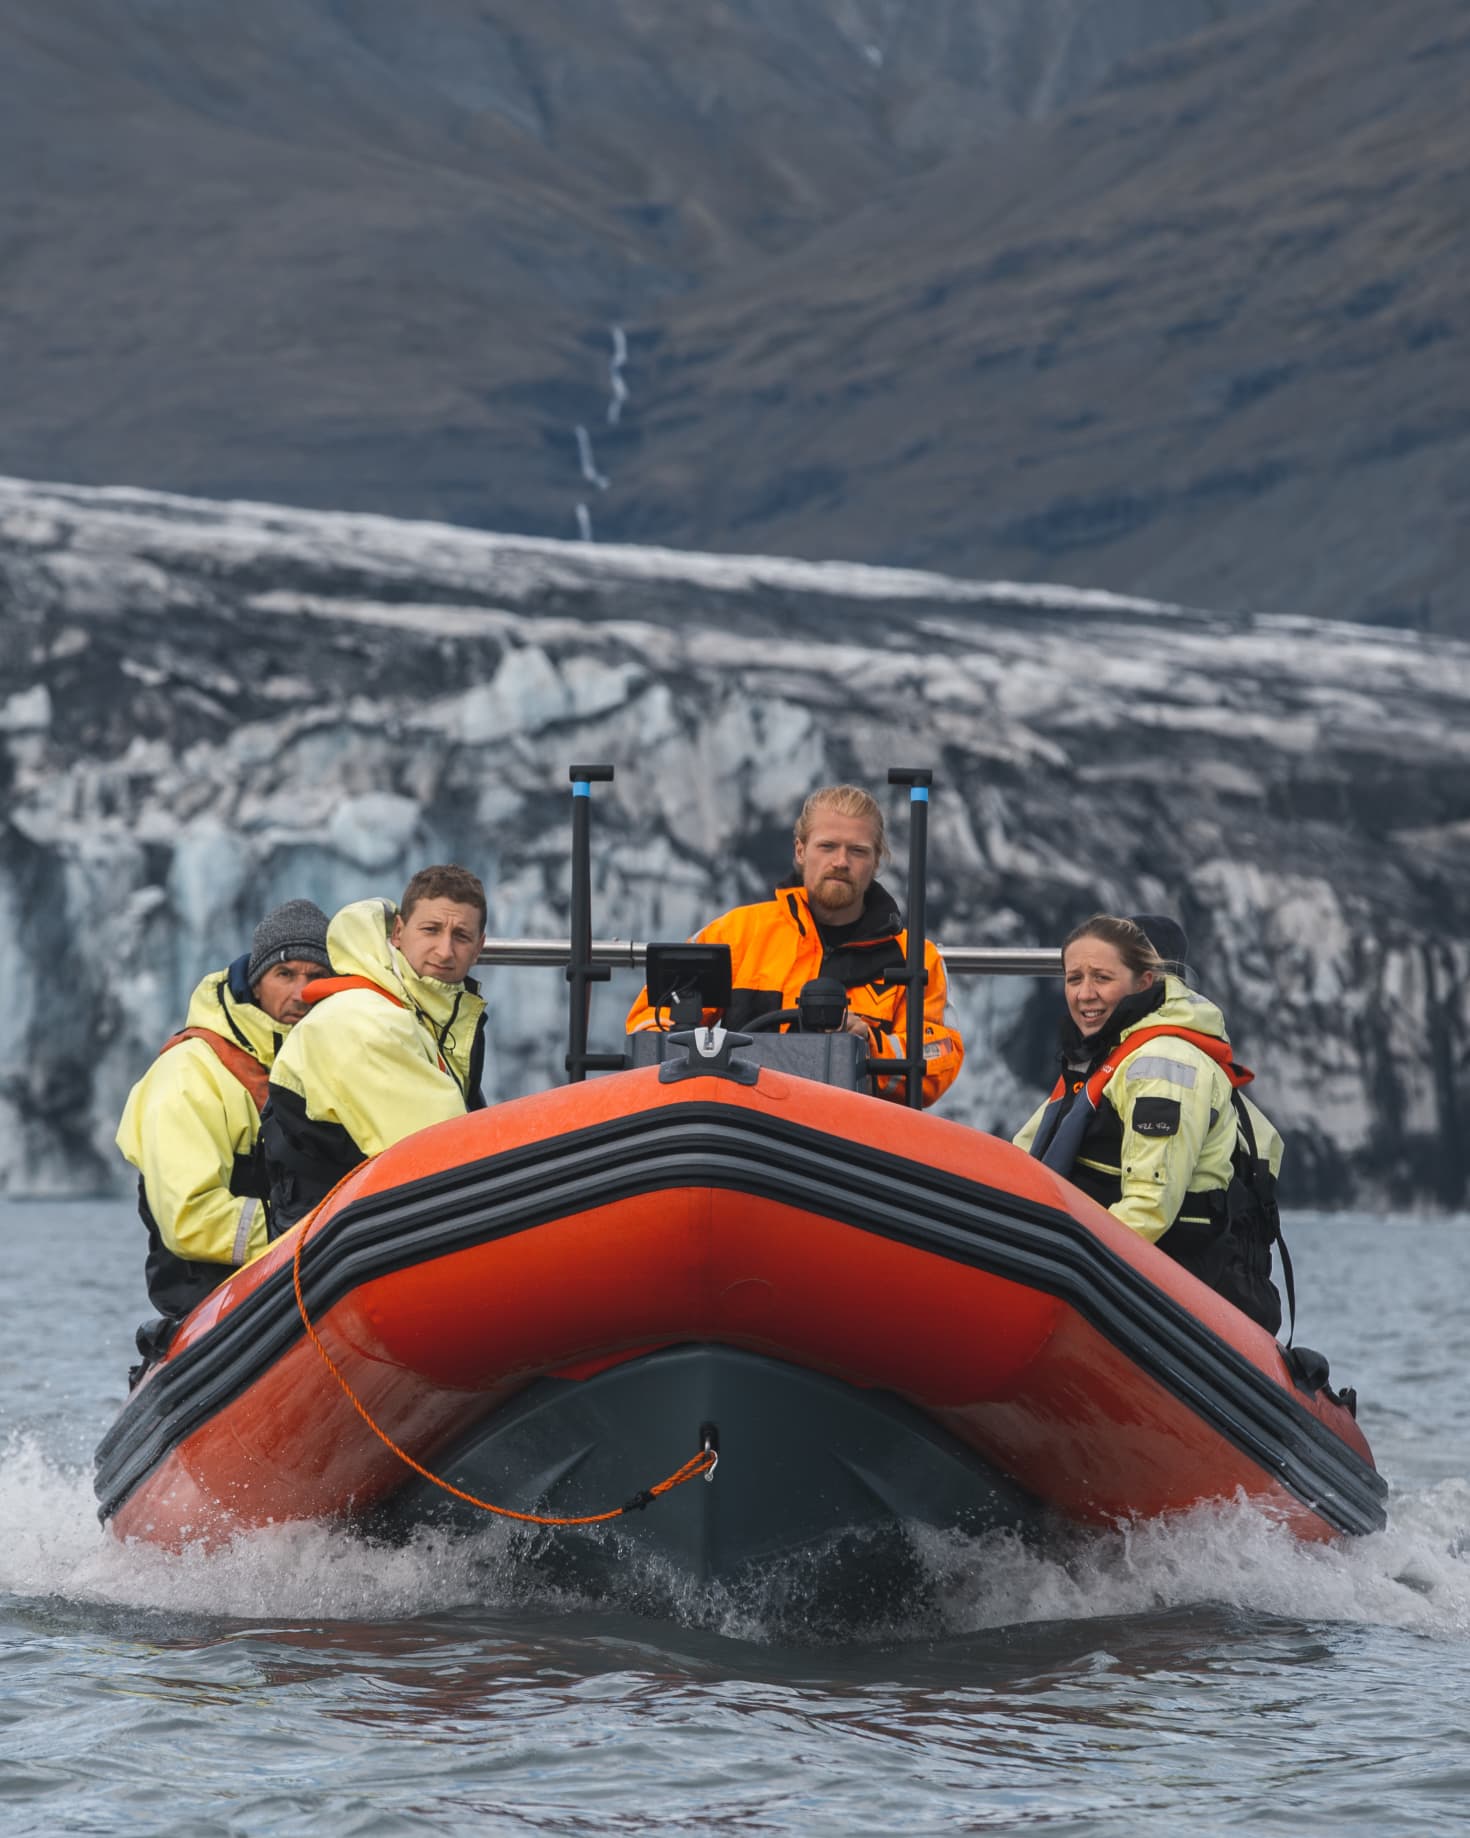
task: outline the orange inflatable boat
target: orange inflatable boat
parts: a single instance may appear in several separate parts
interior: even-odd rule
[[[724,1576],[842,1530],[915,1521],[970,1529],[1039,1523],[1047,1512],[1094,1525],[1245,1495],[1311,1538],[1381,1525],[1384,1488],[1352,1414],[1325,1385],[1307,1389],[1271,1336],[1041,1165],[1002,1141],[781,1067],[805,1041],[777,1036],[727,1048],[723,1067],[654,1065],[513,1102],[423,1132],[360,1167],[306,1222],[196,1308],[99,1449],[98,1497],[117,1534],[174,1543],[300,1518],[478,1523],[482,1512],[409,1467],[405,1453],[458,1491],[525,1513],[570,1519],[619,1505],[709,1446],[719,1470],[626,1516],[620,1528],[700,1577]]]

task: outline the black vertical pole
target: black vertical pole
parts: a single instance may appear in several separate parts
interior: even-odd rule
[[[907,941],[905,970],[897,976],[890,971],[885,980],[905,982],[905,1035],[907,1046],[905,1058],[906,1101],[910,1108],[921,1108],[924,1067],[924,995],[928,977],[925,963],[926,917],[927,827],[932,769],[890,768],[887,778],[891,784],[907,784],[910,789],[910,851],[906,924]]]
[[[611,782],[615,776],[613,765],[573,765],[568,769],[572,785],[572,855],[570,927],[570,951],[566,974],[569,987],[568,1048],[565,1065],[570,1082],[582,1082],[588,1069],[606,1069],[607,1056],[588,1056],[587,1047],[592,982],[608,981],[611,968],[591,963],[590,807],[592,782]],[[621,1066],[621,1055],[614,1063]]]

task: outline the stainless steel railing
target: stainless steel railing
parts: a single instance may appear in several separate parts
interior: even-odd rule
[[[1061,955],[1058,949],[1033,947],[936,946],[951,976],[988,975],[1051,976],[1061,974]],[[571,960],[570,940],[553,938],[487,939],[478,960],[481,965],[564,968]],[[642,968],[647,947],[644,941],[593,939],[590,948],[591,963],[619,968]]]

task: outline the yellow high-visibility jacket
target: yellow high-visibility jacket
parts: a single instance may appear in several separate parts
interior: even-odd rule
[[[307,985],[304,995],[314,1004],[289,1037],[272,1067],[263,1134],[274,1229],[278,1233],[308,1211],[350,1168],[416,1131],[466,1112],[473,1100],[471,1069],[475,1040],[485,1005],[472,981],[452,986],[417,974],[389,940],[396,909],[389,900],[369,899],[344,907],[331,921],[326,940],[336,976]]]
[[[1107,1084],[1068,1176],[1143,1238],[1155,1243],[1180,1219],[1207,1225],[1211,1216],[1206,1197],[1229,1187],[1238,1132],[1230,1080],[1217,1062],[1185,1039],[1163,1037],[1148,1041],[1125,1061]],[[1173,1026],[1229,1043],[1223,1016],[1216,1005],[1174,977],[1167,977],[1162,1004],[1118,1032],[1118,1044],[1147,1029]],[[1029,1151],[1053,1103],[1084,1102],[1085,1073],[1070,1072],[1012,1140]],[[1279,1168],[1282,1140],[1261,1113],[1252,1109],[1261,1126],[1257,1146]]]
[[[163,1315],[182,1315],[233,1269],[250,1261],[267,1245],[266,1218],[261,1198],[245,1189],[240,1170],[253,1157],[260,1129],[260,1110],[250,1090],[200,1038],[189,1038],[161,1053],[130,1092],[116,1135],[117,1147],[140,1174],[140,1206],[152,1239],[148,1271],[150,1296]],[[269,1069],[286,1032],[257,1005],[234,992],[229,969],[205,975],[191,995],[185,1027],[208,1031]]]

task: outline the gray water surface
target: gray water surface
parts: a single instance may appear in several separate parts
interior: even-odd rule
[[[1464,1832],[1470,1820],[1470,1335],[1465,1302],[1470,1222],[1303,1216],[1291,1222],[1304,1340],[1330,1353],[1336,1380],[1358,1386],[1363,1426],[1393,1487],[1387,1532],[1340,1546],[1302,1546],[1241,1505],[1094,1536],[1046,1556],[1012,1542],[926,1538],[927,1607],[880,1639],[833,1644],[741,1605],[691,1601],[671,1624],[555,1596],[519,1564],[498,1527],[468,1544],[376,1549],[319,1526],[281,1527],[211,1555],[120,1546],[96,1524],[89,1453],[119,1405],[141,1296],[142,1227],[122,1204],[0,1205],[8,1300],[0,1346],[0,1833],[317,1834],[705,1832],[851,1834],[1022,1831],[1054,1835]]]

